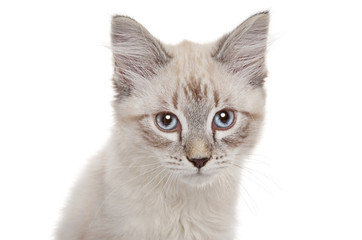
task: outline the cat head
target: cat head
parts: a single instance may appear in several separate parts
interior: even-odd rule
[[[249,18],[230,33],[215,42],[203,45],[185,41],[175,46],[165,45],[152,36],[144,27],[131,18],[116,15],[112,22],[112,46],[114,61],[114,72],[113,81],[116,92],[114,104],[116,125],[135,149],[146,150],[147,157],[155,159],[168,174],[174,174],[181,180],[193,186],[199,186],[211,183],[218,176],[228,174],[232,176],[237,174],[243,158],[248,154],[255,143],[263,120],[265,96],[263,83],[266,76],[265,57],[269,18],[268,12],[262,12]]]

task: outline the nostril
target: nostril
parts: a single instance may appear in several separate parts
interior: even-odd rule
[[[188,160],[192,163],[193,163],[193,165],[199,169],[206,165],[206,162],[211,158],[205,157],[207,158],[189,158],[187,157]]]

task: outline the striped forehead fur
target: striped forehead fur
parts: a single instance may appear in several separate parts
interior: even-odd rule
[[[211,49],[210,45],[203,46],[189,42],[184,42],[175,47],[166,47],[167,51],[172,54],[173,58],[165,69],[153,80],[144,85],[142,89],[138,91],[139,97],[131,101],[132,105],[141,100],[140,104],[146,107],[143,111],[160,111],[160,109],[165,109],[163,111],[183,110],[182,114],[189,118],[189,123],[198,126],[206,123],[206,118],[213,108],[217,108],[223,106],[232,106],[238,110],[242,110],[246,112],[257,113],[263,108],[260,99],[263,99],[262,89],[256,89],[239,79],[235,79],[232,75],[223,70],[219,64],[213,60],[210,54]],[[160,147],[169,145],[170,142],[158,133],[147,128],[142,130],[142,134],[147,142],[151,144],[153,140],[162,144],[154,144]],[[237,142],[240,142],[247,132],[240,130],[239,139],[238,140],[235,133],[224,141],[235,147]],[[203,113],[203,118],[198,117],[200,113]],[[232,84],[223,84],[228,81]],[[258,105],[262,107],[257,109]]]

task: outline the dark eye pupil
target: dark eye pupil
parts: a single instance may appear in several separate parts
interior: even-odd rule
[[[229,118],[229,114],[226,112],[220,112],[219,115],[220,117],[220,121],[226,124],[227,122],[228,124]]]
[[[172,121],[172,118],[170,114],[167,114],[163,116],[162,121],[164,126],[168,126]]]

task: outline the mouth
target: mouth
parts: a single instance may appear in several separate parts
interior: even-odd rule
[[[201,169],[197,169],[195,172],[184,174],[181,176],[181,180],[186,183],[193,186],[203,186],[209,184],[213,181],[215,174],[209,173],[205,173],[205,171]]]

